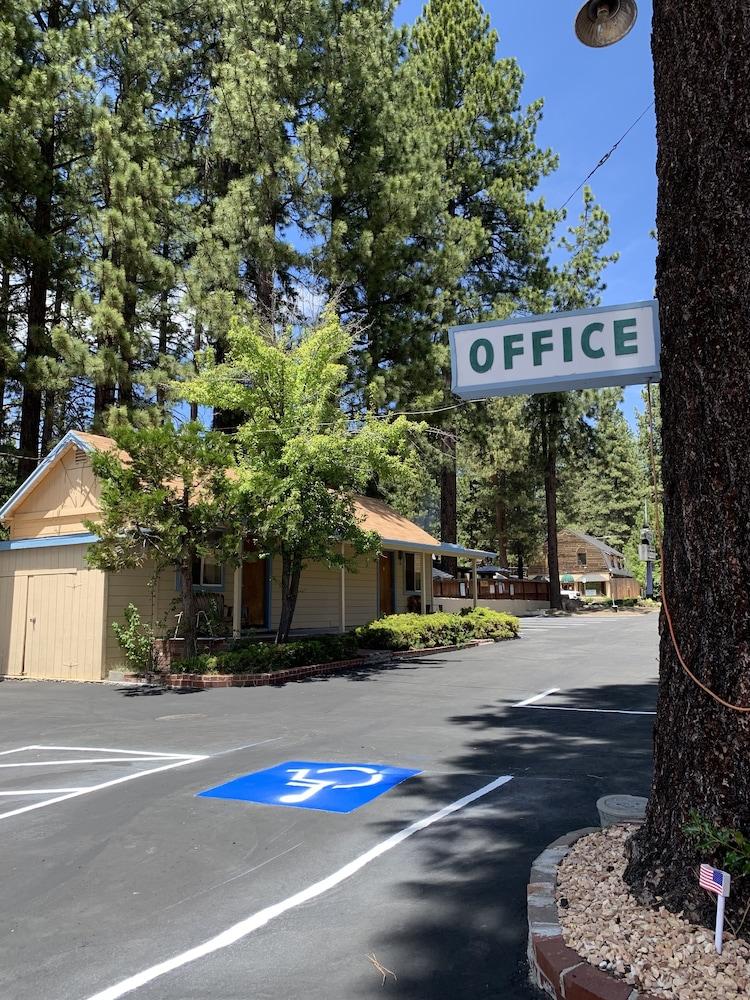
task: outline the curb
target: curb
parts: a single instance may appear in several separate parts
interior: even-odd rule
[[[568,834],[553,842],[533,863],[527,889],[528,939],[528,957],[532,984],[556,1000],[648,1000],[650,994],[640,992],[632,986],[590,964],[565,944],[559,920],[556,898],[557,868],[575,843],[584,836],[599,831],[600,827],[589,827]]]
[[[199,690],[216,688],[273,686],[296,680],[367,666],[369,661],[361,657],[350,660],[304,666],[271,672],[252,674],[170,674],[165,677],[165,686],[174,690],[184,689]]]
[[[273,686],[310,677],[336,673],[358,668],[382,667],[404,660],[472,648],[495,643],[493,639],[471,641],[466,644],[389,653],[384,652],[368,658],[362,657],[322,664],[315,664],[271,672],[235,674],[215,674],[171,673],[162,675],[162,682],[168,690],[203,690],[216,688]],[[119,683],[143,683],[143,678],[135,674],[110,671],[110,680]]]

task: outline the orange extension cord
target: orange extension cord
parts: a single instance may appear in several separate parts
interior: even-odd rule
[[[683,656],[676,637],[674,625],[667,599],[664,581],[664,557],[663,540],[661,536],[659,512],[659,495],[654,443],[654,430],[651,383],[647,384],[647,393],[650,455],[654,494],[654,511],[656,534],[659,544],[662,568],[661,585],[661,600],[671,639],[678,660],[683,670],[694,683],[719,704],[731,710],[743,713],[750,713],[750,706],[743,706],[734,704],[723,699],[697,678],[688,666]]]

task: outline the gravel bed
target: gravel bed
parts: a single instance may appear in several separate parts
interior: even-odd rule
[[[573,847],[558,869],[557,898],[559,916],[565,942],[590,963],[614,974],[635,987],[663,1000],[726,1000],[737,997],[750,998],[750,944],[725,932],[723,953],[720,957],[714,950],[713,932],[693,924],[661,907],[657,911],[640,905],[631,894],[622,877],[626,866],[625,844],[633,828],[614,826],[581,839]]]

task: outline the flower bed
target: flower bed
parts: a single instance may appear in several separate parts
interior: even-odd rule
[[[410,614],[392,615],[357,629],[356,636],[360,645],[367,648],[396,651],[428,649],[436,647],[461,646],[475,639],[489,639],[500,641],[517,637],[520,625],[519,620],[510,615],[484,608],[478,608],[459,614],[453,614],[445,612],[428,615]]]

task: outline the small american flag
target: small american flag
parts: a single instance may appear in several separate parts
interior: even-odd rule
[[[699,879],[699,883],[701,887],[720,896],[728,897],[730,885],[730,875],[722,870],[717,869],[705,864],[700,865]]]

